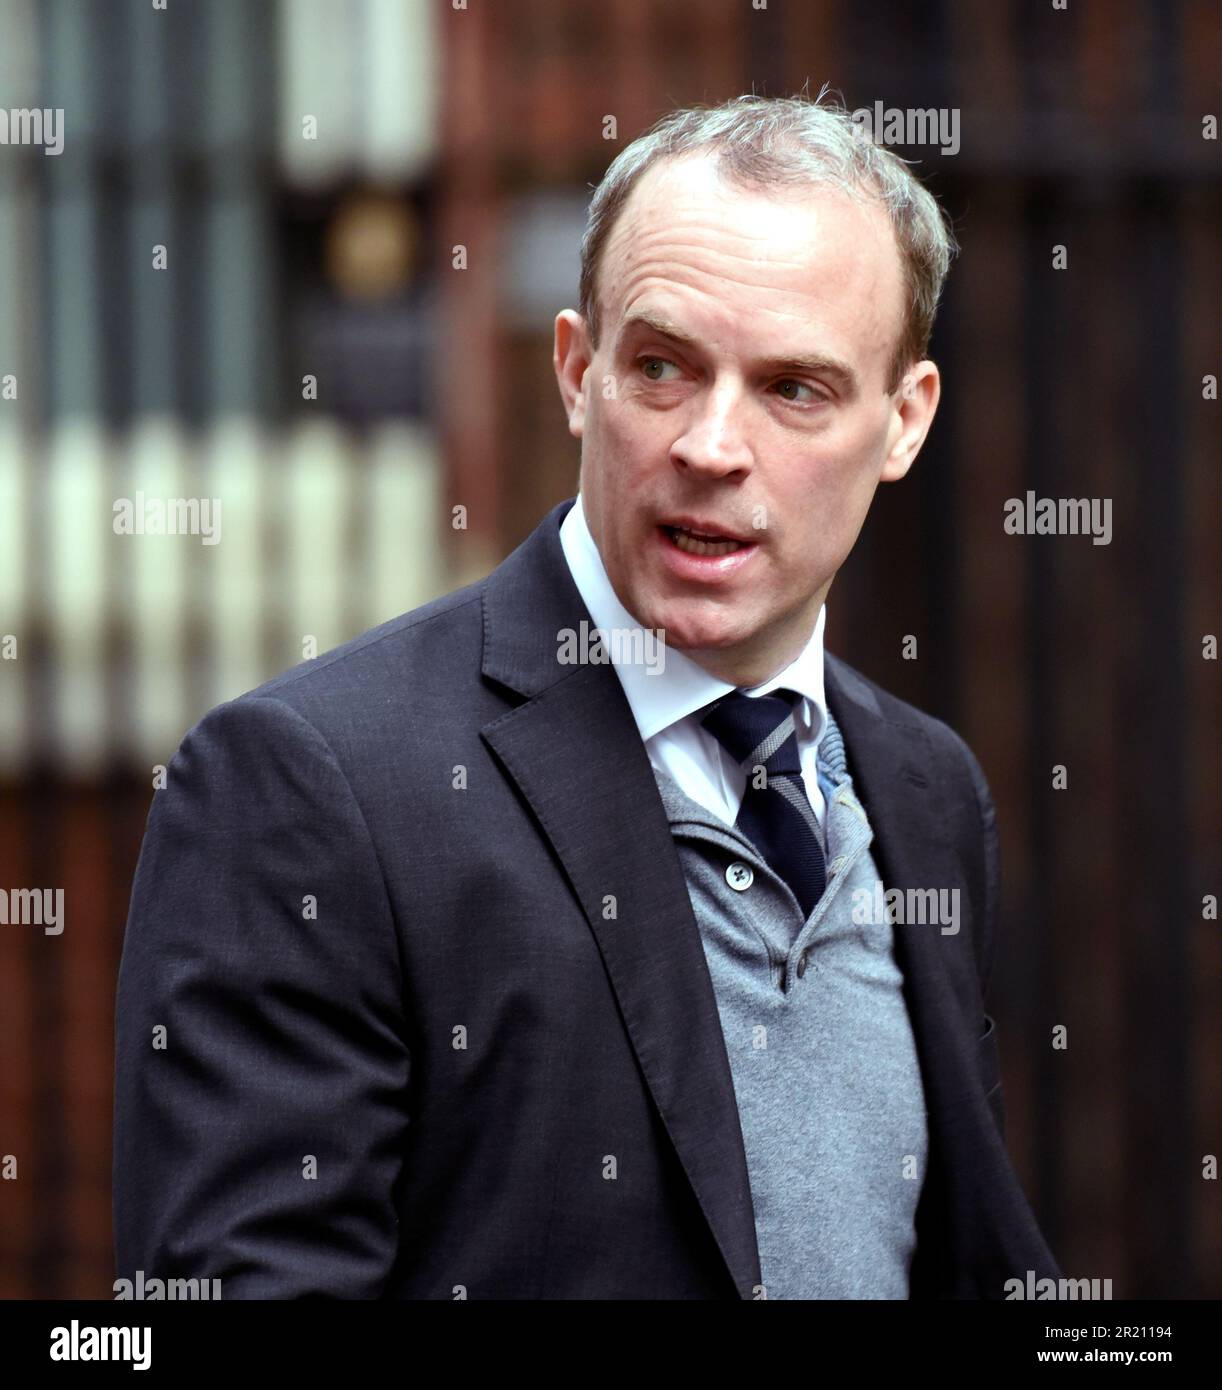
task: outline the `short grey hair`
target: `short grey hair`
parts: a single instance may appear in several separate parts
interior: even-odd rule
[[[828,91],[826,83],[816,98],[742,95],[715,106],[692,106],[673,111],[623,149],[610,164],[589,205],[581,249],[579,306],[597,350],[600,332],[597,276],[607,239],[632,190],[646,171],[659,161],[706,149],[716,157],[718,173],[736,186],[764,191],[797,190],[812,186],[830,187],[854,199],[880,202],[889,215],[900,253],[907,301],[902,332],[889,366],[887,392],[898,389],[907,366],[926,357],[936,312],[952,257],[959,250],[947,215],[902,159],[875,141],[868,125],[858,122],[840,102],[823,100]]]

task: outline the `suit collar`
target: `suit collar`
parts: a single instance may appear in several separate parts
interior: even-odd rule
[[[559,526],[574,500],[568,499],[554,507],[527,538],[486,578],[484,590],[484,638],[482,671],[486,677],[525,697],[536,696],[582,668],[562,665],[557,659],[558,632],[590,618],[567,566],[559,538]]]

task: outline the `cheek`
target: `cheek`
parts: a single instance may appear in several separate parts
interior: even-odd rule
[[[787,490],[784,502],[787,540],[783,548],[788,566],[797,572],[822,571],[830,561],[837,566],[847,554],[857,536],[876,489],[881,464],[872,443],[869,448],[826,450],[804,460],[794,475],[797,481]]]
[[[623,452],[622,421],[614,402],[607,402],[599,399],[592,403],[586,418],[586,431],[584,441],[584,453],[602,474],[604,487],[613,486],[615,479],[621,472],[618,461]]]
[[[827,509],[824,534],[818,543],[824,556],[828,557],[837,569],[842,564],[852,549],[862,528],[877,486],[877,471],[872,471],[874,461],[868,460],[853,469],[843,478],[831,504]]]
[[[630,400],[600,402],[599,425],[602,437],[601,448],[603,452],[613,455],[619,467],[626,471],[644,472],[667,458],[674,425],[668,425],[665,415],[635,408]]]
[[[816,497],[822,492],[827,507],[840,517],[852,517],[868,502],[878,483],[885,456],[886,440],[885,423],[872,414],[869,418],[858,421],[828,440],[811,475],[811,483],[814,494],[809,501],[817,506]]]

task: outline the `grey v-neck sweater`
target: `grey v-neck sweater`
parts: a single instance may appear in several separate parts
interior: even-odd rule
[[[909,1269],[915,1248],[914,1220],[927,1164],[928,1140],[923,1087],[889,922],[871,924],[862,893],[873,899],[878,872],[870,850],[874,836],[846,768],[840,732],[832,720],[819,743],[819,775],[827,806],[825,825],[828,887],[805,922],[794,894],[743,835],[690,798],[665,771],[654,771],[684,873],[715,992],[736,1094],[752,1192],[763,1285],[756,1296],[781,1299],[907,1298]]]

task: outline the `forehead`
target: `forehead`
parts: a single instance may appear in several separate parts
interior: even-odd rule
[[[884,208],[874,200],[857,200],[836,189],[814,183],[782,191],[741,187],[723,178],[710,156],[698,154],[659,162],[646,171],[631,192],[607,240],[598,282],[603,322],[613,340],[624,317],[646,306],[694,317],[692,327],[716,334],[762,336],[774,347],[777,333],[810,347],[834,345],[867,369],[872,357],[884,366],[899,336],[904,298],[902,266],[894,232]]]

